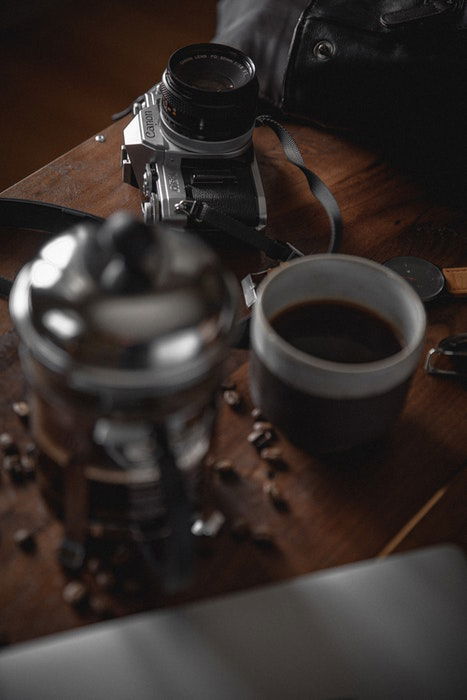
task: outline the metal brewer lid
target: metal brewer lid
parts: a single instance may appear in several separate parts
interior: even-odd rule
[[[10,298],[10,312],[22,342],[37,361],[53,372],[62,375],[70,388],[95,394],[112,392],[130,396],[163,395],[188,387],[207,375],[223,359],[236,320],[237,284],[234,277],[222,270],[214,253],[193,235],[160,226],[147,226],[125,213],[116,213],[100,227],[79,225],[44,245],[37,257],[25,266],[16,278]]]

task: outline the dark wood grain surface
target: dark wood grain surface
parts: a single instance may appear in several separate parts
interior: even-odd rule
[[[207,501],[223,511],[228,521],[219,536],[202,544],[194,583],[182,595],[163,595],[156,582],[146,581],[142,590],[104,595],[113,615],[196,599],[354,561],[445,541],[467,546],[467,388],[460,383],[427,376],[419,366],[405,409],[392,433],[382,445],[349,458],[319,459],[305,455],[280,438],[288,470],[276,474],[275,479],[289,506],[281,512],[274,507],[264,488],[269,480],[267,466],[245,439],[251,427],[247,353],[234,351],[225,370],[236,383],[243,398],[243,410],[234,411],[222,402],[212,452],[213,457],[232,460],[241,478],[232,483],[210,473]],[[419,255],[442,267],[467,265],[467,225],[465,212],[438,200],[413,178],[390,165],[379,150],[311,127],[291,125],[290,129],[302,149],[305,162],[327,182],[340,204],[346,228],[341,252],[366,256],[381,262],[395,255]],[[87,609],[78,611],[62,602],[62,591],[66,579],[55,558],[63,528],[46,510],[33,482],[16,486],[3,474],[0,483],[0,631],[11,643],[97,621],[101,616]],[[122,123],[103,130],[107,140],[100,144],[91,139],[3,193],[7,196],[41,199],[105,216],[119,208],[139,212],[139,192],[121,182],[119,159]],[[286,162],[274,135],[262,127],[254,136],[269,206],[268,234],[290,241],[309,254],[326,249],[328,235],[326,217],[309,193],[302,175]],[[28,438],[11,409],[11,403],[24,395],[24,386],[17,358],[17,341],[4,303],[0,319],[2,334],[0,349],[2,430],[11,430],[21,443]],[[427,349],[449,334],[467,331],[467,301],[440,300],[428,307]],[[3,231],[0,273],[13,276],[45,240],[43,234]],[[246,272],[261,269],[266,260],[245,250],[220,251],[221,260],[241,278]],[[253,532],[266,528],[274,543],[267,548],[249,538],[240,541],[231,535],[231,525],[242,517]],[[37,529],[37,550],[30,554],[20,551],[13,541],[13,533],[20,527]]]

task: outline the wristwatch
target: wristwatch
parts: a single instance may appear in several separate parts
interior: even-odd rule
[[[442,295],[457,297],[467,296],[467,267],[453,267],[441,268],[422,258],[411,256],[400,256],[388,260],[382,264],[401,275],[414,289],[424,302],[432,301]]]

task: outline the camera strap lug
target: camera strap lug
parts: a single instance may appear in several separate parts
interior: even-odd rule
[[[210,227],[221,231],[263,252],[273,260],[286,261],[303,256],[302,252],[289,243],[267,237],[256,229],[248,226],[204,202],[197,200],[182,200],[174,206],[176,211],[184,213],[190,218],[198,223],[206,224]]]
[[[288,261],[298,257],[302,257],[305,255],[304,254],[289,242],[285,242],[284,244],[288,249],[289,254],[285,261]]]
[[[202,209],[203,207],[203,203],[196,200],[182,200],[176,204],[175,204],[174,208],[177,212],[186,214],[185,215],[198,223],[202,223],[203,219],[201,216]]]

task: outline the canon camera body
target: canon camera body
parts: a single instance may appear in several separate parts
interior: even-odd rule
[[[266,208],[263,188],[252,141],[257,105],[258,83],[253,62],[243,53],[231,47],[218,44],[196,44],[179,49],[170,58],[161,80],[133,105],[134,117],[125,129],[122,150],[123,180],[141,189],[144,217],[147,222],[158,221],[180,226],[197,226],[194,203],[204,202],[246,225],[260,229],[266,225]]]

